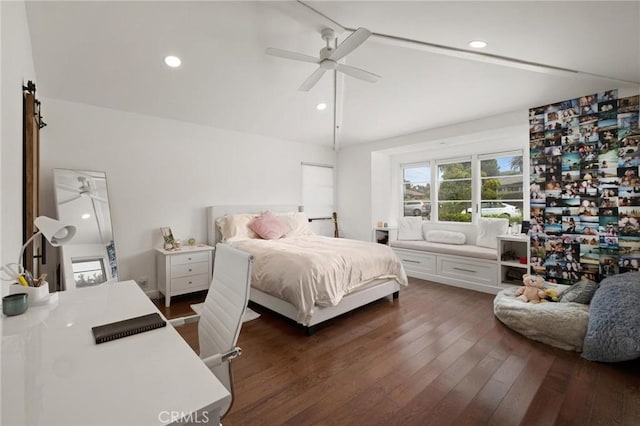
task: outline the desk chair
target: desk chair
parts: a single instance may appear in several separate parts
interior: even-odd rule
[[[226,244],[217,244],[215,252],[213,277],[200,315],[198,327],[198,334],[200,350],[200,357],[231,394],[231,399],[228,406],[222,408],[220,415],[222,419],[230,409],[233,401],[233,384],[231,366],[231,360],[241,354],[241,348],[236,346],[242,323],[243,315],[248,303],[253,256],[248,253],[234,248]],[[190,322],[193,318],[179,318],[170,322],[175,326]]]

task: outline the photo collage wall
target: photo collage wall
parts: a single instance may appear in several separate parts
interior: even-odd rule
[[[530,225],[531,244],[530,261],[532,273],[543,276],[547,281],[570,285],[584,278],[599,281],[608,276],[629,271],[638,271],[640,267],[640,163],[639,96],[618,98],[617,89],[535,108],[529,109],[530,139]]]

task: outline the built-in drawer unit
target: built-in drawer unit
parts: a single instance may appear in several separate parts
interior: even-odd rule
[[[444,276],[481,284],[495,285],[497,280],[497,266],[495,262],[477,260],[479,261],[456,257],[438,256],[438,274]]]
[[[394,251],[402,263],[407,276],[444,284],[495,294],[502,288],[498,283],[498,268],[496,260],[488,260],[467,257],[443,254],[418,250],[392,247]]]
[[[420,277],[420,274],[429,273],[433,274],[436,273],[436,256],[426,252],[419,252],[393,248],[394,251],[402,263],[407,275],[412,276]]]
[[[157,275],[158,289],[165,297],[165,306],[170,306],[171,297],[174,296],[208,289],[212,276],[213,259],[212,255],[214,248],[209,246],[198,246],[183,249],[179,251],[169,251],[161,249],[157,249]]]

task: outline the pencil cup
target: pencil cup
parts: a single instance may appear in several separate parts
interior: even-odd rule
[[[44,303],[48,301],[49,297],[49,287],[47,282],[44,282],[42,286],[36,287],[26,287],[18,284],[10,285],[10,294],[21,294],[23,293],[28,294],[28,305],[31,306]]]

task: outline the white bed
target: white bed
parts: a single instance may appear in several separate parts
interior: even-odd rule
[[[380,279],[369,277],[362,282],[355,284],[348,284],[347,294],[332,299],[331,303],[315,304],[310,311],[301,312],[298,301],[292,303],[280,297],[273,291],[268,292],[254,287],[254,282],[251,289],[250,300],[297,322],[306,328],[307,334],[312,334],[314,330],[320,323],[382,298],[389,297],[397,298],[400,286],[407,283],[406,276],[400,263],[390,249],[373,243],[347,240],[336,240],[310,236],[300,238],[305,245],[313,244],[332,243],[330,240],[339,245],[347,245],[366,246],[363,250],[371,250],[379,255],[389,251],[393,257],[389,262],[390,266],[389,273],[371,272],[379,274]],[[221,241],[221,235],[216,225],[216,219],[222,216],[245,213],[254,214],[260,214],[267,210],[277,213],[297,212],[297,206],[285,205],[260,205],[258,206],[213,206],[208,209],[208,216],[209,244],[214,245]],[[280,249],[280,244],[285,245],[293,243],[286,238],[279,242],[260,240],[236,241],[229,243],[258,255],[253,268],[260,265],[260,255],[262,248],[276,245]],[[357,268],[345,275],[337,274],[342,280],[346,276],[358,276]],[[367,270],[375,269],[374,265],[364,263],[363,268]],[[257,275],[264,278],[265,274],[254,274],[254,279]],[[262,263],[278,263],[277,261],[267,262]],[[359,262],[356,255],[354,262]],[[280,271],[287,269],[280,267]],[[340,301],[334,306],[336,300]]]

